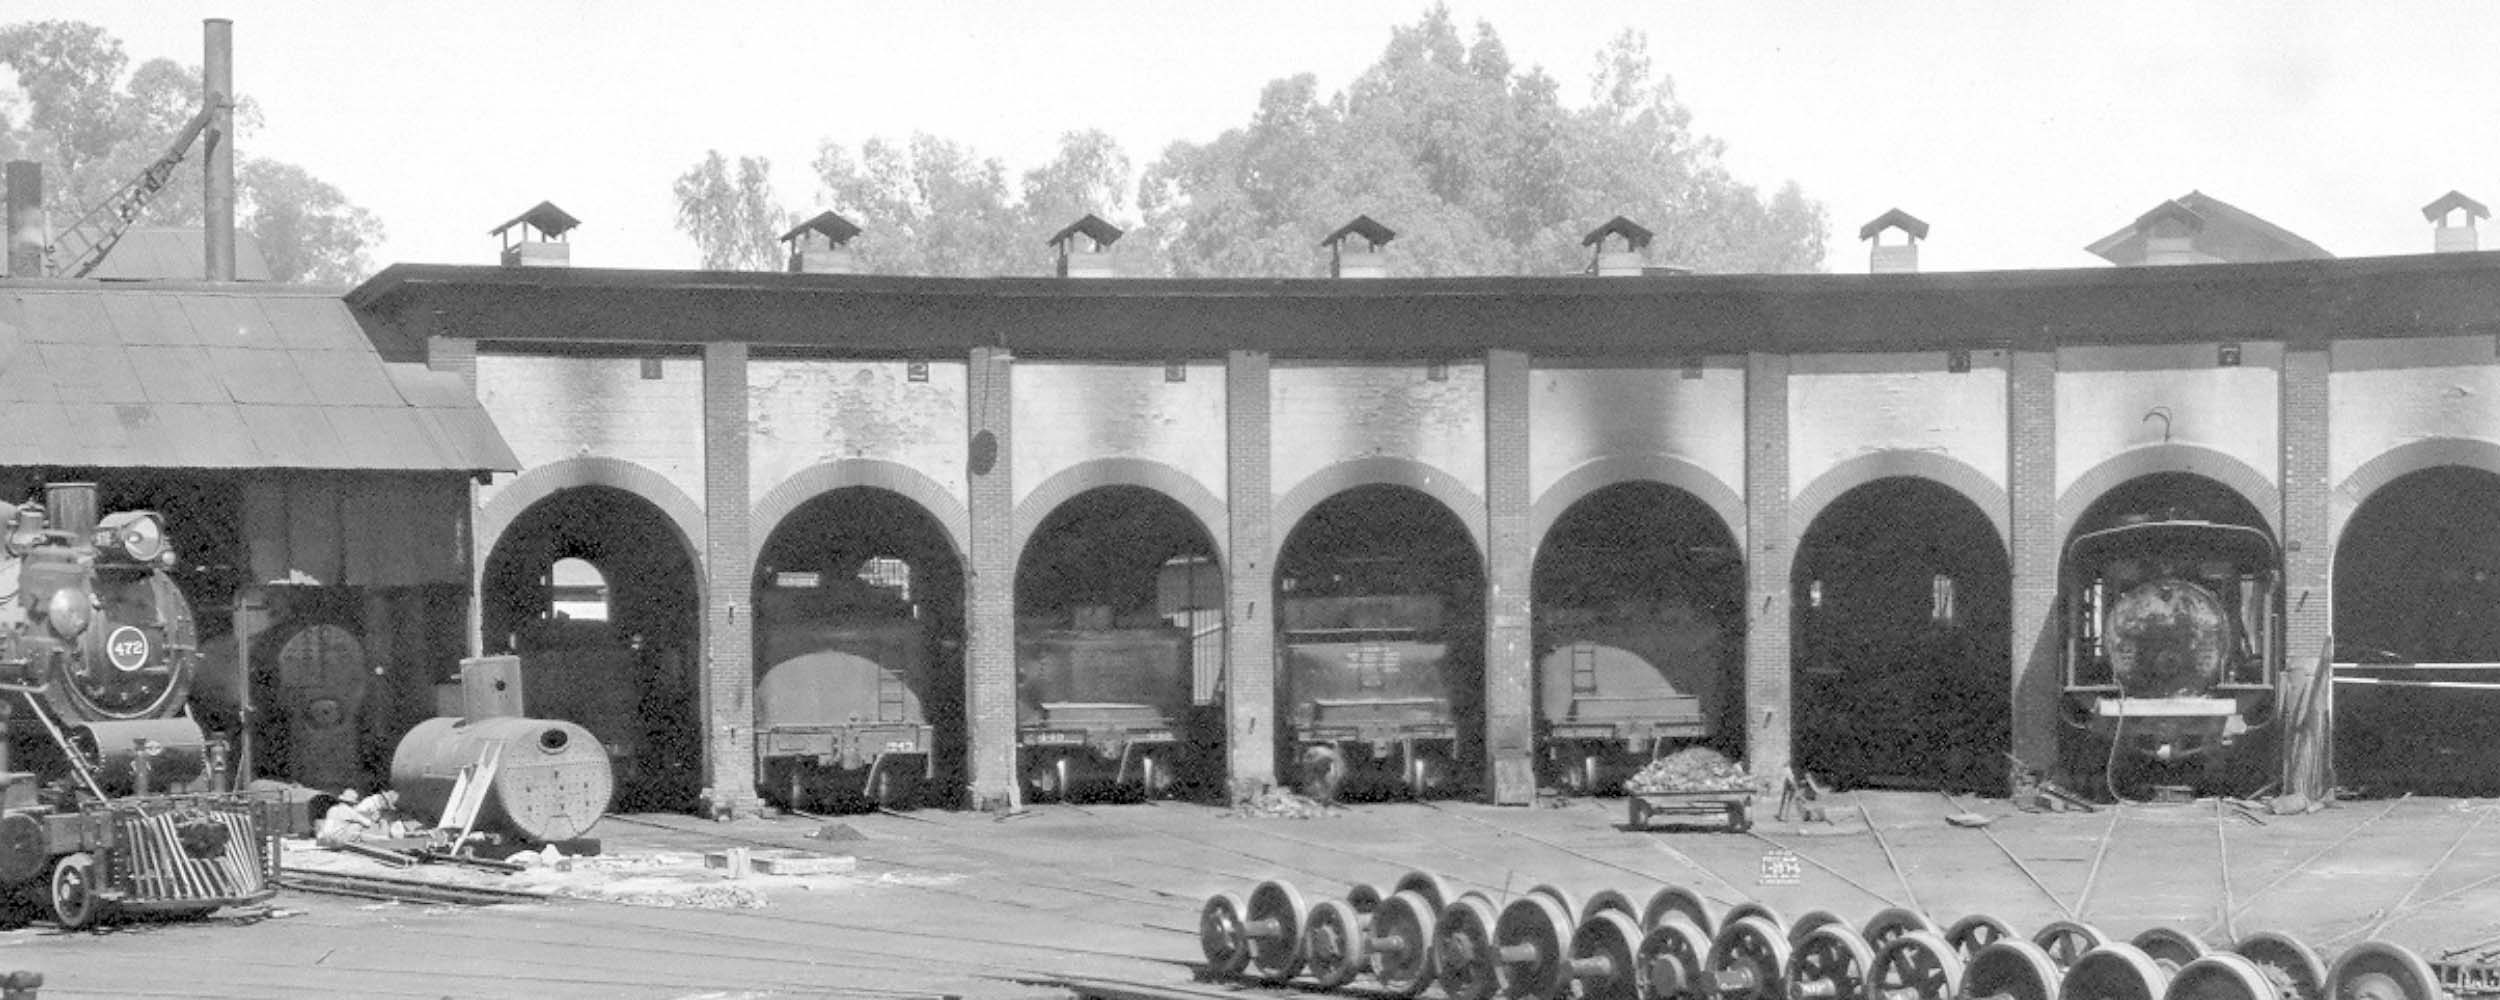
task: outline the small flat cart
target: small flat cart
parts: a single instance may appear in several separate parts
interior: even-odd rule
[[[1663,816],[1722,816],[1732,832],[1748,831],[1752,824],[1751,809],[1755,793],[1752,789],[1683,791],[1631,792],[1626,795],[1629,825],[1636,830],[1647,829],[1655,818]]]

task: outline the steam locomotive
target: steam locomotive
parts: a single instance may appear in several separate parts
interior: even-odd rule
[[[926,615],[890,589],[868,586],[853,578],[819,579],[810,574],[758,590],[758,618],[773,625],[760,635],[756,692],[758,773],[761,786],[796,808],[842,798],[860,798],[884,808],[907,804],[934,775],[933,756],[937,741],[928,706],[940,647]]]
[[[184,713],[200,652],[191,606],[167,572],[175,560],[160,517],[144,510],[97,517],[97,493],[91,484],[54,484],[44,500],[4,512],[6,560],[0,560],[0,700],[7,708],[0,747],[0,895],[43,902],[51,919],[64,928],[85,927],[113,911],[201,912],[270,897],[279,860],[279,804],[236,793],[224,744],[210,738]]]
[[[2081,534],[2068,544],[2061,580],[2066,706],[2069,721],[2107,747],[2106,767],[2115,793],[2123,783],[2116,773],[2123,759],[2151,783],[2219,783],[2235,744],[2271,718],[2275,679],[2281,666],[2280,555],[2269,535],[2256,528],[2173,516],[2127,516],[2115,526]]]
[[[1346,560],[1307,576],[1279,597],[1280,669],[1278,679],[1288,746],[1295,749],[1302,786],[1317,797],[1333,797],[1344,784],[1390,786],[1418,799],[1450,794],[1457,781],[1462,713],[1475,705],[1474,635],[1471,627],[1450,620],[1450,596],[1426,589],[1413,567],[1396,560]]]

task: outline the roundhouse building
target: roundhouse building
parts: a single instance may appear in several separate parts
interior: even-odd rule
[[[1074,252],[1055,278],[948,279],[857,275],[802,260],[787,274],[397,264],[348,295],[385,362],[419,362],[469,380],[522,466],[474,492],[479,651],[600,648],[613,710],[639,713],[638,762],[654,804],[703,789],[739,805],[758,795],[758,662],[791,606],[780,591],[888,573],[936,633],[935,686],[919,694],[941,744],[928,772],[983,805],[1009,798],[1019,776],[1020,635],[1041,624],[1179,623],[1191,632],[1190,702],[1208,718],[1201,780],[1273,780],[1293,765],[1278,688],[1291,591],[1381,560],[1421,567],[1468,656],[1457,764],[1494,802],[1527,802],[1538,780],[1537,665],[1562,593],[1630,573],[1632,594],[1670,566],[1689,601],[1721,620],[1728,680],[1703,729],[1756,766],[2002,785],[2005,756],[2070,771],[2058,621],[2061,559],[2077,534],[2153,511],[2241,525],[2272,541],[2283,574],[2271,615],[2286,663],[2318,663],[2332,634],[2414,660],[2500,660],[2471,623],[2500,618],[2500,360],[2500,255],[2476,252],[2327,260],[2192,195],[2094,245],[2127,262],[2194,266],[1921,274],[1914,267],[1923,222],[1895,212],[1869,226],[1879,274],[1695,275],[1641,265],[1635,246],[1599,254],[1588,276],[1355,280],[1395,270],[1385,228],[1347,227],[1329,279],[1136,280]],[[607,604],[596,636],[549,640],[551,566],[570,558],[596,566]],[[848,238],[836,219],[793,236]],[[512,264],[561,263],[536,244]]]

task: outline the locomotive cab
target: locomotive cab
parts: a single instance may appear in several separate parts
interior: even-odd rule
[[[2254,528],[2202,521],[2139,519],[2079,536],[2067,547],[2062,605],[2066,708],[2069,721],[2108,745],[2113,772],[2118,755],[2155,768],[2196,765],[2208,782],[2218,777],[2234,745],[2269,717],[2281,660],[2280,555],[2268,535]]]

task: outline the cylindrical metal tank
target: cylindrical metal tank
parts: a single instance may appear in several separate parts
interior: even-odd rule
[[[462,768],[477,763],[488,744],[501,744],[499,767],[482,800],[476,828],[508,833],[536,842],[560,841],[584,835],[607,809],[614,791],[614,777],[607,753],[590,731],[571,722],[513,717],[467,719],[442,717],[422,721],[405,736],[396,749],[391,770],[392,789],[400,794],[400,807],[422,817],[441,817]]]

